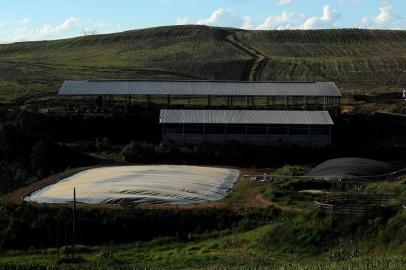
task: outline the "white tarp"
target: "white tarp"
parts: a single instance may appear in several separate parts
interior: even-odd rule
[[[106,167],[91,169],[75,174],[52,185],[43,188],[25,197],[24,200],[42,203],[65,203],[73,201],[73,188],[76,187],[76,192],[77,202],[92,204],[104,204],[126,202],[130,202],[150,204],[182,204],[203,203],[221,199],[230,191],[239,176],[239,170],[219,168],[191,166],[157,165],[152,165],[148,166],[124,166]]]

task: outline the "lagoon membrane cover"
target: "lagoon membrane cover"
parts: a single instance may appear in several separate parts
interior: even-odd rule
[[[96,168],[83,171],[32,193],[24,198],[26,200],[41,203],[67,203],[72,201],[74,186],[76,189],[77,202],[89,204],[113,204],[127,202],[150,204],[184,204],[203,203],[221,199],[230,191],[239,176],[239,170],[219,168],[191,166],[153,165],[155,166],[121,166]]]
[[[396,167],[388,163],[369,159],[357,158],[340,158],[328,160],[322,163],[307,173],[306,176],[323,179],[327,180],[335,178],[351,178],[373,176],[378,176],[387,174],[396,171]]]

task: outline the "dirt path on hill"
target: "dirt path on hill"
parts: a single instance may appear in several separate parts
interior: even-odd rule
[[[259,81],[263,79],[264,71],[265,67],[270,60],[268,57],[256,49],[241,43],[233,33],[231,33],[224,39],[229,43],[241,50],[253,58],[253,61],[249,65],[243,72],[241,76],[241,80],[252,81]]]

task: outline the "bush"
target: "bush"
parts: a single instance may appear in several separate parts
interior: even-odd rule
[[[110,151],[112,148],[112,144],[108,138],[106,137],[102,138],[96,138],[95,146],[97,151]]]

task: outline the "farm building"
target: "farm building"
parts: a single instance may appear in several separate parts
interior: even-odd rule
[[[137,105],[141,105],[149,107],[164,108],[246,109],[287,110],[327,110],[333,113],[339,113],[341,94],[334,82],[268,82],[212,81],[182,81],[140,80],[89,80],[87,81],[65,81],[59,92],[61,105],[67,109],[71,107],[79,110],[111,110],[122,107],[129,107]]]
[[[341,94],[334,82],[273,82],[269,81],[251,82],[231,81],[127,80],[88,80],[86,81],[65,81],[59,92],[60,100],[60,108],[65,111],[88,112],[114,112],[140,109],[153,111],[160,110],[160,121],[163,127],[163,141],[172,141],[178,144],[224,143],[230,141],[257,144],[289,144],[323,146],[331,144],[331,127],[335,118],[340,114],[341,106]]]
[[[248,144],[292,144],[306,146],[325,146],[331,144],[331,127],[333,123],[332,119],[327,111],[298,111],[244,110],[161,110],[160,117],[160,122],[163,127],[163,140],[166,142],[171,141],[177,144],[201,144],[205,143],[216,144],[223,144],[231,141]]]

